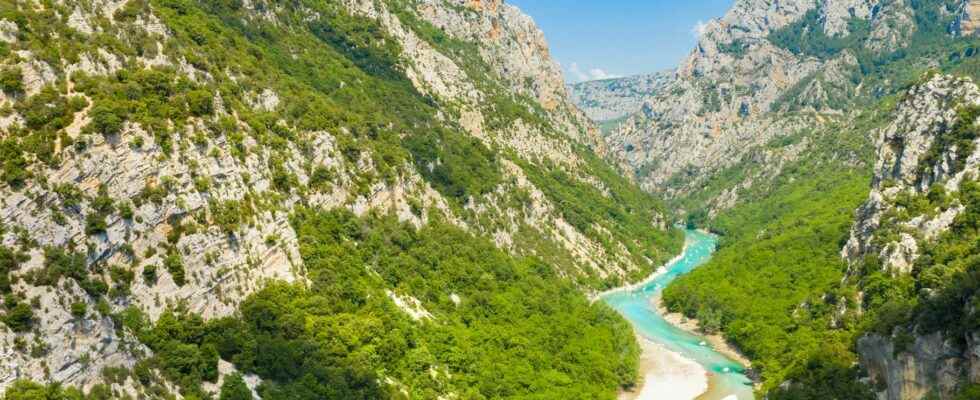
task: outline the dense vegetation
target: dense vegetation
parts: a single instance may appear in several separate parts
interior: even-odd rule
[[[891,26],[903,34],[909,34],[900,47],[885,46],[879,49],[868,45],[869,41],[878,40],[870,37],[867,23],[856,20],[849,21],[849,33],[841,36],[829,36],[823,31],[822,11],[818,8],[810,11],[801,19],[772,32],[768,39],[775,45],[797,54],[820,58],[825,61],[846,55],[855,59],[856,65],[844,68],[845,80],[838,76],[826,77],[819,70],[787,90],[771,106],[772,111],[798,111],[812,108],[846,110],[874,107],[883,98],[900,93],[911,84],[918,83],[925,72],[938,67],[941,71],[976,77],[980,77],[980,38],[974,36],[951,36],[950,27],[954,25],[962,2],[954,0],[922,0],[908,3],[913,12],[912,27]],[[808,87],[816,80],[826,89],[825,97],[807,98]]]
[[[965,341],[968,336],[980,329],[980,315],[977,311],[978,293],[980,289],[980,224],[980,183],[975,180],[962,183],[960,191],[953,194],[954,201],[965,206],[965,210],[957,216],[949,230],[934,241],[926,243],[909,276],[894,277],[881,270],[878,260],[868,258],[862,266],[857,284],[866,294],[865,302],[869,312],[868,329],[883,335],[897,337],[899,350],[910,344],[909,339],[915,334],[925,334],[941,332],[957,341]],[[941,207],[933,202],[934,207]]]
[[[529,179],[554,201],[564,219],[578,230],[598,239],[608,252],[614,252],[614,240],[625,245],[637,265],[646,265],[652,267],[648,260],[653,260],[656,266],[681,250],[683,240],[678,230],[666,231],[654,224],[657,218],[664,219],[660,222],[666,226],[666,213],[661,203],[655,200],[618,175],[616,171],[590,155],[587,159],[591,164],[591,168],[607,185],[608,194],[604,194],[592,185],[578,180],[558,168],[547,170],[527,168]],[[602,282],[592,275],[582,283],[604,289],[621,285],[623,280],[612,275]],[[627,281],[637,281],[649,275],[652,269],[633,270]]]
[[[821,58],[831,58],[845,49],[857,47],[866,39],[870,31],[870,23],[864,19],[852,18],[848,23],[848,32],[842,35],[827,35],[824,29],[824,24],[822,12],[819,7],[808,10],[799,20],[771,32],[768,39],[775,45],[786,49],[795,54]]]
[[[712,228],[725,233],[718,252],[707,265],[680,279],[665,291],[664,299],[669,307],[693,316],[713,311],[721,314],[721,326],[726,335],[753,360],[753,366],[761,370],[767,383],[781,383],[786,374],[812,355],[826,352],[829,346],[846,344],[846,337],[836,338],[828,343],[828,336],[839,336],[828,331],[831,304],[826,304],[820,297],[842,279],[845,267],[839,256],[840,245],[846,237],[853,212],[867,193],[867,177],[853,173],[836,173],[830,175],[781,187],[770,195],[769,199],[724,215],[712,224]]]
[[[714,324],[753,361],[752,367],[761,373],[764,389],[774,399],[849,398],[870,398],[867,389],[856,383],[857,371],[853,366],[856,356],[851,349],[859,328],[835,318],[834,310],[847,297],[837,291],[847,267],[840,257],[840,249],[847,237],[853,218],[853,210],[866,199],[869,188],[868,162],[871,158],[870,143],[866,133],[886,121],[891,101],[879,109],[867,112],[853,123],[808,133],[808,148],[803,159],[788,165],[774,178],[757,182],[753,187],[740,193],[741,204],[710,221],[700,217],[694,219],[722,235],[718,252],[706,265],[679,279],[664,291],[664,301],[669,308],[692,317],[716,316]],[[775,148],[797,142],[798,137],[777,138],[767,146]],[[798,383],[785,389],[776,388],[787,379]],[[714,328],[711,321],[701,321],[704,329]],[[747,168],[744,173],[752,173],[756,168]]]
[[[157,353],[148,364],[161,370],[167,378],[180,383],[187,394],[199,394],[202,381],[215,381],[217,358],[232,361],[241,371],[260,375],[266,382],[259,390],[263,399],[333,399],[434,398],[440,394],[455,393],[464,399],[497,398],[612,398],[617,387],[634,384],[638,350],[627,323],[601,303],[590,304],[572,284],[557,277],[553,267],[534,259],[516,259],[497,249],[490,241],[476,238],[441,221],[417,230],[390,217],[357,218],[345,211],[324,212],[302,211],[292,219],[300,235],[302,255],[311,280],[308,286],[274,284],[247,299],[237,316],[206,322],[181,310],[168,311],[152,325],[132,309],[119,318]],[[429,316],[417,321],[396,306],[392,299],[415,297]]]
[[[135,208],[168,202],[178,181],[164,176],[130,199],[111,199],[104,187],[93,197],[71,184],[49,185],[44,178],[49,168],[59,167],[64,150],[81,157],[94,142],[184,162],[188,152],[259,162],[271,176],[240,176],[247,185],[269,178],[270,191],[248,190],[240,200],[221,200],[196,163],[188,163],[191,185],[207,203],[185,220],[173,220],[165,242],[138,255],[124,248],[132,265],[93,264],[91,249],[73,246],[43,248],[43,266],[15,276],[31,245],[18,249],[0,247],[0,294],[4,295],[2,323],[20,334],[37,328],[38,305],[9,288],[18,278],[33,286],[79,285],[88,297],[70,300],[73,318],[111,317],[119,330],[127,329],[153,352],[130,370],[105,370],[107,384],[134,380],[147,398],[167,397],[167,383],[177,384],[185,399],[206,398],[205,383],[217,383],[219,359],[265,379],[259,390],[264,399],[434,398],[441,393],[464,398],[611,398],[618,387],[634,385],[638,348],[626,323],[605,305],[588,303],[581,289],[617,284],[619,278],[600,279],[590,270],[577,277],[569,251],[532,230],[520,231],[516,246],[535,257],[522,258],[500,251],[484,235],[499,223],[466,207],[504,186],[503,163],[516,162],[568,222],[613,253],[623,242],[632,261],[643,267],[628,278],[638,278],[680,249],[682,236],[655,225],[668,217],[663,206],[622,177],[582,144],[571,144],[582,170],[526,159],[466,134],[453,117],[458,105],[420,93],[404,74],[401,47],[374,19],[351,15],[336,1],[300,0],[260,12],[275,13],[275,21],[259,18],[239,1],[130,0],[110,18],[99,15],[93,35],[84,35],[63,23],[74,10],[54,1],[37,8],[0,3],[0,17],[18,24],[17,42],[0,44],[0,64],[17,64],[16,51],[27,51],[56,70],[56,81],[30,97],[18,68],[0,67],[0,90],[16,99],[11,111],[24,116],[25,126],[0,136],[0,188],[16,191],[51,190],[55,215],[82,220],[86,236],[105,236],[114,220],[133,220]],[[431,211],[431,223],[421,229],[398,223],[393,216],[355,217],[347,212],[304,209],[293,216],[309,283],[292,285],[274,283],[248,298],[235,316],[206,322],[183,306],[171,307],[154,321],[134,307],[121,311],[135,279],[152,286],[167,273],[179,287],[197,280],[180,247],[181,237],[214,226],[232,238],[268,211],[282,211],[283,203],[306,205],[313,195],[336,186],[340,172],[349,171],[355,196],[367,194],[373,185],[405,178],[412,169],[449,201],[450,211],[473,229],[465,231],[441,220],[441,211]],[[514,94],[481,58],[477,45],[452,38],[414,16],[408,1],[386,1],[406,26],[459,63],[484,94],[488,136],[503,132],[518,119],[562,141],[570,140],[554,129],[538,103]],[[101,384],[84,395],[77,390],[19,382],[8,391],[6,399],[99,399],[112,397]],[[127,56],[120,68],[104,75],[60,70],[99,50]],[[316,140],[328,133],[342,158],[337,167],[314,166]],[[220,399],[242,399],[244,382],[234,374],[222,383]],[[132,26],[148,19],[151,10],[167,28],[166,40]],[[432,316],[415,321],[395,303],[415,297]],[[273,109],[256,106],[255,97],[267,89],[283,100]],[[76,136],[65,131],[82,112],[92,119]],[[529,202],[527,192],[507,193],[503,201]],[[145,67],[137,59],[173,61]],[[290,163],[299,158],[303,174]],[[141,258],[160,262],[140,266]]]
[[[695,317],[720,315],[720,326],[727,338],[746,352],[762,375],[764,392],[772,399],[870,398],[869,388],[857,383],[860,377],[853,348],[858,337],[871,331],[892,338],[898,352],[910,346],[915,335],[941,331],[959,344],[980,327],[975,310],[977,288],[975,207],[976,183],[966,182],[959,193],[948,193],[937,184],[923,196],[901,195],[896,200],[897,210],[885,216],[875,238],[880,244],[896,239],[903,230],[894,220],[907,220],[917,215],[934,215],[959,203],[969,210],[957,218],[951,231],[923,248],[911,275],[895,275],[883,270],[874,257],[848,271],[840,256],[856,206],[866,198],[869,165],[868,137],[886,122],[902,89],[931,77],[926,60],[941,60],[939,70],[976,76],[976,38],[948,38],[948,18],[934,13],[944,2],[926,1],[913,3],[918,28],[906,50],[872,54],[847,37],[827,38],[812,14],[769,37],[777,44],[799,54],[827,58],[848,50],[860,60],[852,83],[876,88],[872,96],[847,97],[833,101],[835,105],[858,104],[870,108],[843,126],[833,126],[840,134],[805,131],[781,138],[768,145],[771,151],[787,144],[797,144],[804,135],[811,143],[804,159],[775,178],[755,181],[752,189],[740,192],[740,205],[709,221],[703,202],[719,189],[758,173],[763,168],[748,158],[712,178],[704,191],[677,202],[691,209],[690,222],[707,225],[724,235],[721,248],[712,261],[666,290],[664,298],[669,307]],[[958,161],[949,166],[955,171],[962,170],[965,155],[974,151],[976,108],[961,107],[959,122],[934,141],[921,164],[921,175],[928,176],[943,154],[956,151]],[[773,108],[786,112],[785,101],[793,102],[801,92],[792,88]],[[852,34],[860,40],[863,29],[852,24]],[[972,388],[964,387],[962,397],[969,398]]]

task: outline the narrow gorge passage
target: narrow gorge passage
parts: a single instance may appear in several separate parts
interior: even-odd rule
[[[691,387],[703,390],[703,377],[698,375],[706,373],[708,378],[708,391],[697,398],[703,400],[747,400],[754,399],[751,382],[746,376],[742,365],[712,348],[704,338],[692,334],[668,322],[657,309],[656,304],[663,289],[678,277],[691,271],[709,260],[717,245],[718,237],[696,230],[688,230],[685,234],[687,242],[684,253],[658,272],[656,276],[635,287],[631,287],[605,294],[602,299],[630,321],[638,335],[653,343],[645,346],[644,358],[648,358],[650,352],[671,352],[681,357],[662,357],[679,365],[653,365],[650,371],[641,367],[642,387],[637,388],[638,399],[673,398],[691,393]],[[684,360],[692,360],[700,366],[700,370],[688,368],[682,365]]]

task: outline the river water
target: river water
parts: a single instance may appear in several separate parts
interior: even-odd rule
[[[618,291],[605,295],[601,298],[631,322],[639,334],[690,360],[697,362],[709,372],[709,392],[701,396],[698,400],[754,400],[750,379],[744,375],[743,366],[714,350],[700,337],[686,332],[666,321],[651,304],[650,300],[659,295],[663,288],[679,276],[689,272],[709,260],[716,247],[717,236],[694,230],[688,230],[685,234],[688,245],[681,258],[666,266],[667,272],[640,286],[629,290]]]

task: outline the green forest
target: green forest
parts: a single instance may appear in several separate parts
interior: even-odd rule
[[[664,300],[669,309],[694,317],[701,315],[719,315],[721,329],[727,338],[751,359],[753,368],[761,373],[765,392],[788,379],[813,379],[799,386],[806,387],[833,375],[840,385],[813,385],[832,392],[815,393],[815,397],[770,393],[770,398],[862,398],[838,396],[857,390],[851,365],[857,358],[849,351],[854,330],[829,330],[829,321],[835,305],[821,298],[826,293],[833,290],[843,277],[846,266],[840,258],[840,246],[847,237],[854,211],[867,196],[870,176],[855,170],[830,170],[827,163],[812,159],[791,167],[779,177],[771,190],[757,193],[761,200],[749,203],[722,214],[708,225],[722,235],[719,250],[707,264],[680,278],[664,291]]]
[[[574,285],[557,277],[554,268],[535,259],[510,257],[485,239],[478,239],[440,220],[417,230],[391,216],[356,217],[347,211],[319,212],[307,209],[293,216],[310,282],[307,286],[275,283],[248,298],[235,316],[208,321],[180,309],[169,310],[153,324],[134,308],[115,316],[156,353],[133,371],[135,375],[148,368],[159,369],[168,380],[180,383],[185,398],[208,398],[201,390],[202,383],[217,380],[217,358],[231,361],[241,372],[259,375],[264,382],[258,390],[263,399],[385,399],[432,398],[451,392],[463,399],[552,398],[612,399],[616,389],[634,384],[639,351],[627,323],[603,303],[590,303]],[[415,321],[392,301],[392,296],[415,296],[425,308],[427,316]],[[150,374],[146,382],[152,386],[161,384]],[[221,399],[235,385],[223,385]]]
[[[183,308],[170,309],[153,323],[135,306],[110,316],[119,326],[133,332],[154,354],[132,368],[102,371],[109,383],[135,379],[143,384],[148,393],[166,397],[164,382],[178,383],[184,399],[211,399],[201,385],[218,380],[218,359],[230,361],[243,373],[255,374],[264,380],[257,392],[265,399],[389,399],[434,398],[450,392],[462,399],[572,398],[611,399],[618,388],[635,385],[639,350],[628,323],[603,303],[591,303],[574,284],[557,276],[554,267],[532,258],[516,258],[499,250],[488,240],[477,238],[445,222],[437,220],[420,229],[397,221],[394,216],[357,217],[349,212],[303,210],[291,219],[300,236],[302,256],[308,271],[309,284],[274,283],[248,298],[234,316],[207,321]],[[107,385],[98,385],[87,392],[19,381],[7,391],[5,400],[48,399],[114,399]],[[218,399],[242,399],[243,385],[240,375],[230,375],[223,382]],[[428,316],[416,321],[393,301],[394,296],[414,296]]]
[[[120,398],[111,385],[135,380],[148,398],[172,398],[175,389],[186,399],[251,399],[241,374],[260,376],[262,399],[430,399],[447,394],[459,399],[612,399],[619,388],[635,386],[639,349],[628,323],[604,304],[589,302],[584,291],[621,284],[624,278],[576,268],[568,250],[530,230],[518,232],[518,249],[509,253],[496,247],[489,234],[496,222],[470,211],[466,205],[507,183],[502,172],[504,162],[516,163],[571,225],[612,252],[622,242],[630,261],[641,267],[625,279],[638,279],[680,250],[684,238],[678,229],[665,230],[651,222],[668,216],[664,204],[638,188],[583,144],[570,143],[583,170],[520,157],[471,136],[445,114],[458,112],[455,105],[419,92],[405,74],[400,45],[373,19],[351,15],[335,1],[300,0],[278,10],[278,23],[248,18],[240,1],[130,0],[90,38],[66,26],[62,19],[73,11],[53,2],[43,9],[0,3],[0,18],[16,22],[20,33],[16,48],[0,45],[0,56],[12,61],[16,51],[29,51],[51,65],[76,62],[85,54],[102,48],[132,57],[180,59],[212,79],[192,79],[173,66],[138,68],[134,63],[102,77],[75,71],[13,107],[25,117],[25,127],[0,138],[0,182],[15,191],[44,181],[43,170],[59,165],[58,147],[84,153],[96,136],[137,152],[159,147],[161,157],[181,160],[187,152],[204,151],[213,140],[239,162],[258,152],[271,173],[268,181],[274,193],[249,192],[240,201],[211,198],[212,182],[195,176],[192,188],[207,198],[207,211],[197,215],[233,238],[267,212],[284,210],[283,199],[294,195],[298,206],[290,221],[299,237],[305,280],[295,284],[273,282],[244,301],[232,317],[206,320],[180,303],[153,320],[136,307],[120,309],[136,280],[152,285],[166,272],[179,287],[193,280],[179,247],[181,237],[203,227],[177,222],[158,250],[163,263],[136,270],[140,257],[127,248],[133,266],[90,264],[85,247],[40,248],[45,263],[31,274],[19,274],[31,242],[0,248],[0,294],[4,295],[1,324],[20,334],[32,331],[42,315],[36,304],[10,288],[18,279],[52,288],[74,280],[89,297],[70,306],[75,318],[110,318],[120,335],[130,333],[150,350],[133,368],[107,368],[102,373],[104,382],[86,390],[20,381],[8,388],[4,400]],[[357,196],[379,182],[393,182],[415,171],[447,201],[453,217],[464,219],[467,231],[444,219],[446,211],[431,209],[424,227],[400,223],[395,216],[307,208],[310,199],[336,182],[338,171],[306,164],[307,184],[286,166],[293,152],[313,160],[314,132],[329,132],[343,157],[341,168],[357,172],[366,154],[374,170],[353,176]],[[488,96],[484,105],[495,133],[519,120],[541,127],[545,134],[560,136],[537,103],[512,93],[482,60],[476,45],[451,38],[414,16],[407,1],[386,1],[403,23],[445,54],[466,61],[466,73]],[[165,178],[130,199],[112,199],[102,187],[97,196],[87,196],[70,183],[51,188],[66,205],[61,215],[92,207],[85,219],[85,235],[104,235],[115,216],[132,221],[135,207],[163,204],[174,190],[175,180]],[[120,28],[146,19],[151,9],[172,35],[161,48],[145,32]],[[249,104],[248,95],[265,87],[286,100],[276,111],[259,110]],[[6,68],[0,72],[0,91],[21,95],[24,77]],[[89,106],[91,121],[76,138],[67,135],[64,128]],[[139,123],[150,139],[128,136],[123,128],[129,122]],[[503,199],[517,210],[527,207],[527,192]],[[395,302],[416,302],[423,316],[416,320]],[[190,137],[178,128],[199,121],[206,126],[202,133]],[[220,377],[219,359],[233,364],[239,373]],[[205,388],[220,381],[220,394],[212,397]]]
[[[929,0],[913,3],[916,29],[907,48],[877,54],[862,49],[868,26],[851,22],[849,35],[832,37],[823,34],[818,9],[768,36],[771,42],[798,55],[827,59],[847,50],[857,57],[858,63],[853,82],[872,89],[875,95],[861,95],[826,106],[860,105],[866,110],[831,124],[829,129],[790,134],[767,145],[776,149],[784,143],[798,143],[802,134],[811,140],[805,158],[785,168],[776,176],[740,193],[740,204],[709,221],[703,201],[710,194],[763,168],[748,159],[710,179],[705,191],[674,202],[694,211],[688,214],[692,224],[703,224],[722,235],[719,251],[710,262],[666,289],[663,297],[669,308],[691,316],[716,316],[726,338],[752,359],[752,368],[761,374],[762,390],[770,399],[873,399],[871,388],[857,383],[864,375],[856,366],[856,339],[873,332],[893,339],[899,352],[909,346],[914,336],[940,331],[959,342],[980,326],[973,304],[977,290],[977,242],[974,210],[976,183],[965,182],[959,193],[947,193],[939,187],[918,198],[899,197],[900,215],[911,216],[945,209],[957,202],[968,209],[956,219],[951,231],[925,246],[910,276],[896,276],[883,271],[877,260],[869,259],[850,273],[839,252],[848,238],[855,210],[867,197],[873,158],[869,148],[874,135],[889,122],[895,106],[908,88],[942,71],[977,78],[976,38],[949,38],[946,28],[950,23],[952,2]],[[939,153],[955,148],[960,155],[972,153],[977,128],[971,123],[958,123],[939,135],[922,164],[933,167]],[[799,107],[783,108],[803,93],[791,88],[773,107],[774,112],[790,113]],[[882,242],[901,232],[895,224],[881,227]],[[961,108],[961,122],[977,118],[973,108]],[[966,386],[960,398],[975,398],[976,388]],[[962,168],[962,158],[952,168]]]

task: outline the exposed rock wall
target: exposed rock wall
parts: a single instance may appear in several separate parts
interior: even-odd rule
[[[633,114],[640,111],[645,102],[662,92],[674,78],[675,71],[666,71],[653,74],[585,82],[570,85],[571,99],[590,118],[595,121],[607,121],[616,120]]]
[[[916,29],[912,6],[906,1],[880,2],[875,0],[783,1],[759,0],[738,0],[723,17],[708,22],[701,33],[697,46],[679,67],[676,79],[648,100],[648,104],[607,136],[611,156],[635,172],[646,189],[672,197],[684,197],[699,191],[708,178],[737,162],[749,151],[760,151],[758,147],[774,138],[821,126],[826,122],[848,117],[847,99],[865,95],[868,88],[854,82],[853,77],[859,66],[854,51],[884,52],[903,47]],[[852,20],[868,23],[868,32],[854,48],[819,57],[790,51],[774,42],[770,36],[775,31],[802,20],[812,11],[818,14],[809,30],[820,28],[828,37],[849,38]],[[787,120],[787,110],[794,116]]]
[[[168,307],[181,304],[209,319],[233,314],[240,302],[271,280],[305,283],[304,267],[289,216],[297,207],[346,208],[360,215],[375,211],[394,214],[415,226],[427,223],[433,211],[474,234],[496,238],[499,246],[520,255],[534,252],[512,237],[524,230],[570,257],[561,274],[623,275],[651,265],[637,265],[624,245],[603,246],[608,238],[580,231],[564,220],[558,207],[527,179],[525,171],[512,162],[502,163],[503,184],[493,193],[470,200],[463,211],[456,209],[409,164],[398,178],[376,181],[366,188],[359,182],[378,175],[372,154],[365,150],[353,164],[345,160],[338,143],[339,132],[293,131],[308,147],[289,142],[276,155],[283,171],[271,167],[272,152],[249,135],[243,140],[244,156],[235,156],[229,135],[214,132],[214,121],[193,117],[186,126],[173,126],[176,151],[159,143],[146,127],[128,121],[118,138],[85,133],[93,122],[92,105],[76,113],[64,131],[66,138],[85,141],[72,146],[56,144],[57,162],[29,167],[34,178],[18,189],[0,183],[0,245],[27,249],[28,259],[16,273],[14,291],[35,304],[36,320],[32,332],[18,333],[0,326],[0,392],[20,377],[85,387],[100,381],[103,367],[131,366],[149,351],[114,325],[110,317],[91,311],[83,316],[71,315],[72,303],[85,303],[89,311],[100,306],[72,279],[63,278],[53,286],[37,286],[22,277],[45,267],[44,247],[75,250],[84,255],[87,268],[121,266],[137,277],[126,294],[108,304],[115,313],[133,305],[155,319]],[[466,132],[492,146],[511,151],[531,163],[550,162],[603,193],[609,193],[601,179],[588,173],[576,145],[583,144],[601,153],[604,147],[593,124],[571,104],[557,64],[551,59],[542,33],[524,13],[499,1],[422,1],[414,12],[457,38],[477,43],[482,58],[502,79],[493,82],[509,95],[526,97],[542,111],[550,130],[523,120],[504,128],[488,126],[484,107],[488,96],[453,55],[441,52],[406,25],[384,1],[350,0],[343,3],[349,13],[374,19],[402,46],[401,66],[418,91],[436,97],[442,118],[453,118]],[[148,50],[136,55],[105,48],[83,52],[74,62],[49,63],[25,50],[13,65],[22,74],[25,94],[16,96],[0,95],[3,107],[37,96],[48,85],[60,85],[68,95],[86,97],[74,90],[73,75],[110,76],[120,71],[162,67],[177,70],[181,79],[205,84],[216,79],[170,48],[173,33],[153,12],[125,21],[115,18],[128,1],[57,1],[61,13],[54,18],[87,42],[103,34],[125,41],[138,34]],[[224,105],[237,100],[260,112],[283,113],[289,100],[267,87],[249,87],[239,100],[214,93],[214,114],[232,121],[236,131],[249,132],[249,127]],[[86,226],[99,196],[133,205],[132,216],[108,215],[104,232],[93,233]],[[336,174],[327,188],[303,194],[277,188],[275,174],[294,175],[297,185],[308,186],[318,166]],[[254,21],[277,23],[284,5],[270,7],[263,2],[242,1]],[[217,214],[224,203],[253,205],[235,228],[222,227]],[[25,124],[22,114],[7,112],[0,120],[0,140]],[[22,38],[15,23],[0,18],[0,41],[17,45]],[[172,256],[180,259],[186,278],[184,285],[164,266]],[[47,349],[42,355],[32,356],[21,348],[25,341]],[[154,283],[142,279],[154,267],[159,278]],[[513,200],[517,193],[531,193],[527,204]],[[78,199],[67,199],[64,188],[77,189]],[[160,193],[159,199],[136,201],[150,192]],[[97,279],[116,284],[103,268]],[[115,388],[132,392],[132,386]]]
[[[976,176],[980,151],[968,156],[963,169],[955,172],[951,171],[957,157],[955,150],[947,150],[938,157],[938,164],[925,167],[925,157],[939,136],[947,132],[957,121],[959,108],[974,105],[980,105],[980,92],[970,79],[938,75],[922,85],[911,88],[896,110],[894,121],[883,130],[877,133],[875,144],[878,151],[872,190],[868,201],[857,211],[855,224],[842,254],[850,263],[857,263],[870,254],[880,258],[884,267],[899,273],[909,273],[917,255],[917,240],[931,240],[947,229],[963,207],[958,204],[943,210],[936,210],[935,215],[912,216],[898,223],[904,228],[897,241],[882,243],[874,237],[884,222],[892,224],[896,221],[882,221],[883,215],[896,208],[895,199],[901,195],[925,196],[934,184],[943,185],[948,192],[957,192],[965,176]]]
[[[878,150],[873,187],[868,199],[858,210],[850,238],[842,251],[842,256],[853,266],[862,265],[868,257],[879,260],[881,267],[894,276],[905,276],[913,272],[913,267],[922,247],[946,231],[965,207],[957,202],[916,215],[899,198],[926,197],[935,186],[942,186],[945,193],[956,193],[964,179],[977,179],[980,150],[974,150],[972,154],[959,154],[954,147],[945,149],[935,158],[928,158],[938,140],[956,126],[960,115],[956,112],[965,107],[980,105],[980,90],[971,79],[938,75],[919,85],[911,88],[895,110],[893,122],[877,133],[875,143]],[[862,366],[868,371],[871,382],[883,400],[913,400],[936,394],[942,399],[951,399],[964,382],[978,382],[980,342],[975,332],[964,337],[949,337],[940,331],[926,335],[903,333],[887,336],[868,334],[858,341],[857,349]],[[953,170],[959,157],[967,157],[960,170]],[[861,272],[853,268],[848,274],[856,280]],[[911,344],[899,347],[899,342]]]
[[[980,29],[980,1],[974,0],[966,0],[964,3],[960,20],[958,26],[959,24],[960,33],[965,36],[973,35],[977,33],[978,29]]]
[[[941,399],[951,399],[957,392],[967,371],[972,371],[979,367],[976,363],[975,354],[980,350],[975,337],[965,352],[962,347],[945,338],[939,333],[916,337],[909,348],[896,351],[894,340],[876,335],[868,335],[858,340],[857,350],[861,356],[862,364],[867,370],[873,385],[884,389],[878,393],[881,400],[911,400],[927,398],[936,393]],[[976,381],[976,374],[971,380]]]

